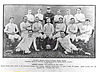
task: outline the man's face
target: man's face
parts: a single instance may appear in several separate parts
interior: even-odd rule
[[[60,15],[62,13],[59,11],[57,11],[57,14]]]
[[[38,16],[37,18],[36,16],[35,21],[38,22],[39,20]]]
[[[31,14],[33,12],[30,10],[28,10],[28,14]]]
[[[49,9],[47,9],[47,13],[50,13],[52,11]]]
[[[65,37],[65,33],[64,32],[60,32],[61,38],[64,38]]]
[[[10,23],[13,23],[14,19],[15,18],[11,18],[10,21]]]
[[[48,18],[47,21],[47,23],[50,23],[50,18]]]
[[[40,13],[41,13],[41,10],[39,8],[37,12]]]
[[[91,23],[89,21],[85,21],[85,25],[89,25]]]
[[[61,18],[59,18],[59,22],[62,23],[63,23],[63,19]]]
[[[81,9],[77,9],[77,12],[78,14],[81,13]]]
[[[69,14],[70,14],[70,10],[67,10],[66,13]]]
[[[69,23],[74,24],[75,23],[75,19],[71,19],[71,22]]]
[[[27,17],[24,17],[24,22],[27,22]]]

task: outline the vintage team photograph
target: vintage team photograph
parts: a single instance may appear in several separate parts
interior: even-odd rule
[[[3,58],[96,58],[96,16],[96,6],[94,5],[58,5],[32,4],[4,4],[3,7],[3,25],[2,23],[3,29]]]

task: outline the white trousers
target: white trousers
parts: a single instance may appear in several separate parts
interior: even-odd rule
[[[77,40],[80,40],[78,39],[83,40],[84,40],[86,44],[86,42],[90,40],[88,39],[92,36],[87,34],[83,34],[79,36],[77,36]]]
[[[66,46],[63,45],[62,47],[68,52],[71,52],[73,50],[78,51],[78,49],[74,44],[70,44]]]
[[[31,46],[32,42],[35,42],[36,38],[37,37],[41,37],[42,35],[42,34],[35,32],[37,33],[33,33],[30,37],[28,33],[24,33],[22,34],[26,36],[23,36],[23,38],[16,48],[16,51],[25,51],[25,53],[28,53]]]
[[[33,41],[33,37],[31,35],[30,37],[28,33],[22,33],[22,35],[24,35],[22,39],[18,45],[17,44],[16,51],[25,51],[25,53],[28,53],[30,48]]]
[[[9,36],[9,40],[10,38],[13,43],[14,41],[14,39],[18,39],[19,42],[21,40],[21,36],[17,34],[11,35],[12,34],[7,35]]]

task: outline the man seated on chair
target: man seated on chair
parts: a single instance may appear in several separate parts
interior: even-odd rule
[[[28,54],[32,52],[29,50],[33,41],[32,38],[33,40],[32,35],[33,33],[32,32],[31,25],[28,21],[28,20],[27,16],[24,16],[23,18],[23,22],[21,22],[20,27],[21,31],[21,35],[22,39],[19,44],[18,44],[16,48],[16,52],[24,51],[22,52]]]
[[[47,18],[47,22],[44,26],[44,30],[43,28],[44,34],[44,46],[43,44],[44,47],[42,48],[49,49],[54,48],[52,47],[51,47],[53,42],[50,42],[54,39],[52,39],[54,31],[54,27],[53,24],[49,23],[51,22],[50,18]]]
[[[9,19],[9,23],[5,26],[4,32],[8,35],[8,37],[11,41],[12,43],[16,41],[14,40],[20,41],[21,39],[20,35],[16,34],[20,31],[19,30],[17,26],[13,21],[14,21],[14,17],[10,17]]]
[[[91,20],[87,19],[86,18],[85,23],[83,23],[81,27],[78,29],[80,30],[78,34],[77,35],[77,39],[80,40],[78,39],[83,40],[84,40],[85,43],[89,41],[89,39],[91,36],[93,29],[94,28],[90,25],[90,21]]]
[[[60,31],[65,31],[66,30],[66,26],[63,22],[63,18],[61,17],[60,16],[59,21],[60,22],[56,23],[55,33],[56,33],[53,37],[53,39],[61,37],[60,36]]]
[[[74,41],[76,38],[77,28],[77,24],[75,22],[75,18],[71,18],[70,21],[70,23],[67,28],[66,33],[68,33],[72,41]]]
[[[42,36],[41,31],[42,33],[42,23],[40,21],[38,16],[35,17],[35,22],[32,26],[33,34],[33,43],[35,50],[35,51],[39,51],[38,47],[40,47],[40,45],[37,45],[37,40],[40,40]],[[38,41],[38,43],[39,43],[39,42]]]

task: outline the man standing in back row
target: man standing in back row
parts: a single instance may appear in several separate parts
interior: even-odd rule
[[[52,45],[52,41],[51,43],[54,31],[54,27],[53,24],[49,23],[51,22],[49,17],[48,19],[47,17],[47,22],[44,26],[44,30],[43,28],[44,34],[44,47],[42,47],[47,49],[46,46],[47,48],[49,44],[50,47]],[[52,48],[53,48],[53,47],[52,46]]]
[[[81,14],[81,8],[78,8],[77,10],[76,8],[77,14],[75,14],[75,18],[77,23],[81,23],[85,22],[85,16],[82,12]]]
[[[28,22],[31,24],[33,24],[33,23],[35,19],[34,15],[32,15],[32,10],[28,10],[28,14],[24,16],[26,16],[28,18]]]
[[[70,9],[67,9],[66,11],[66,15],[64,17],[63,21],[67,26],[71,23],[69,23],[71,18],[75,17],[70,13]]]
[[[54,22],[57,23],[59,22],[59,18],[62,17],[63,19],[63,16],[61,14],[61,10],[58,10],[57,13],[58,14],[54,16]]]
[[[41,10],[40,7],[37,11],[37,14],[35,14],[35,17],[38,17],[41,22],[43,21],[43,13],[42,15]]]
[[[44,23],[44,24],[48,23],[46,21],[49,16],[51,22],[49,22],[53,24],[54,16],[55,15],[51,12],[51,8],[49,7],[47,7],[47,10],[43,17]]]

